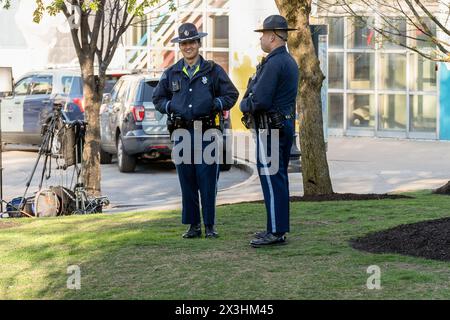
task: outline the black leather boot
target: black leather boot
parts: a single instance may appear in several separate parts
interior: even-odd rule
[[[215,229],[214,225],[205,225],[205,238],[217,238],[219,236]]]
[[[256,248],[259,247],[275,245],[282,245],[286,244],[286,236],[283,234],[277,234],[267,233],[264,237],[260,238],[256,238],[251,241],[250,244],[251,246]]]
[[[184,238],[194,238],[201,237],[202,232],[201,229],[201,224],[191,224],[189,228],[182,236]]]
[[[256,239],[261,239],[265,237],[267,235],[268,231],[258,231],[260,232],[256,232],[255,231],[254,236]]]

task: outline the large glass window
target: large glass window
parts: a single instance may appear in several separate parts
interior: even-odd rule
[[[373,94],[347,94],[348,112],[348,126],[352,128],[374,128],[375,122],[375,98]]]
[[[176,0],[175,3],[177,8],[176,12],[171,12],[169,5],[165,3],[152,10],[133,27],[127,33],[125,55],[128,69],[144,69],[160,71],[168,67],[182,57],[178,44],[171,43],[172,39],[178,36],[178,29],[181,24],[189,22],[195,24],[199,32],[207,32],[208,36],[201,39],[202,43],[201,53],[204,57],[216,55],[221,65],[228,70],[229,34],[229,16],[230,0]],[[207,54],[212,51],[221,53]]]
[[[419,55],[416,53],[412,54],[409,54],[410,75],[409,79],[410,83],[410,90],[415,91],[436,91],[436,63]]]
[[[404,17],[377,18],[376,24],[389,35],[390,39],[378,36],[369,28],[375,24],[373,17],[362,17],[363,21],[353,18],[324,17],[321,21],[329,26],[328,79],[328,86],[331,92],[328,93],[328,127],[335,129],[374,129],[385,131],[436,133],[437,127],[437,80],[436,63],[426,59],[413,52],[408,52],[404,45],[415,45],[420,49],[432,50],[435,46],[424,33],[436,36],[436,26],[427,18],[423,18],[430,31],[426,31],[416,20],[417,27]],[[410,39],[417,36],[418,40]],[[376,40],[381,40],[375,45]]]
[[[214,47],[229,48],[229,20],[228,16],[224,15],[216,15],[212,14],[208,16],[210,20],[209,23],[209,32],[208,37],[212,37],[212,46]]]
[[[411,45],[420,48],[433,48],[437,46],[432,42],[431,37],[436,37],[436,24],[430,20],[432,19],[423,16],[420,22],[417,18],[412,25],[413,32],[411,41]],[[422,25],[421,21],[424,23],[428,30]]]
[[[344,86],[344,53],[338,53],[330,52],[328,55],[328,84],[329,88],[333,88],[342,89]]]
[[[389,90],[406,90],[406,54],[387,53],[385,54],[380,54],[380,66],[379,83],[380,89]]]
[[[406,95],[402,94],[385,94],[383,95],[379,95],[379,130],[406,130]]]
[[[348,89],[374,89],[374,53],[349,53],[347,62],[348,74]]]
[[[387,18],[382,22],[383,28],[382,28],[385,33],[382,38],[382,48],[387,49],[396,49],[403,48],[402,45],[405,46],[407,37],[406,18],[395,17],[397,18]]]
[[[353,49],[364,48],[369,48],[373,49],[375,46],[375,31],[370,28],[371,24],[372,26],[375,20],[371,17],[362,17],[360,18],[349,18],[349,25],[347,35],[348,43],[348,47]]]
[[[329,108],[328,113],[328,127],[331,128],[338,128],[342,129],[343,127],[343,106],[344,108],[343,94],[339,93],[330,93],[328,96],[328,104]]]
[[[410,98],[410,130],[414,132],[436,132],[436,118],[437,100],[436,96],[428,95],[411,95]]]
[[[128,37],[128,39],[127,44],[131,46],[146,46],[148,41],[147,34],[147,26],[146,17],[144,16],[143,18],[139,18],[139,21],[133,25],[133,32],[131,33],[131,37]]]
[[[344,46],[344,18],[342,17],[328,17],[327,20],[328,26],[328,30],[329,48],[343,48]]]

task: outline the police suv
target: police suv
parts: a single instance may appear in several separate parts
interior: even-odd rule
[[[42,125],[53,112],[53,106],[55,102],[62,103],[64,116],[69,120],[74,120],[83,119],[84,115],[82,88],[82,84],[80,72],[65,70],[44,70],[46,71],[31,72],[24,75],[16,81],[11,95],[2,98],[1,103],[1,117],[2,143],[39,145],[42,141],[41,132]]]

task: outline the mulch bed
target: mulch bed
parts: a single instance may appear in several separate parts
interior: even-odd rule
[[[450,261],[450,217],[426,221],[410,224],[405,224],[386,230],[370,234],[360,238],[350,240],[350,243],[353,248],[373,253],[393,253],[444,261]]]
[[[414,197],[407,196],[403,195],[387,194],[365,194],[343,193],[335,193],[328,195],[320,195],[300,196],[296,196],[290,197],[290,201],[294,202],[299,201],[309,201],[313,202],[328,201],[345,201],[368,200],[372,200],[395,199],[413,199]]]
[[[433,191],[434,194],[449,195],[450,195],[450,180],[449,182]]]
[[[387,194],[365,194],[343,193],[332,193],[334,194],[324,195],[300,196],[291,196],[290,199],[291,202],[299,202],[304,201],[311,202],[334,201],[345,201],[368,200],[372,200],[395,199],[414,199],[414,197],[407,196],[403,195]],[[263,199],[255,201],[241,202],[242,203],[264,203]]]

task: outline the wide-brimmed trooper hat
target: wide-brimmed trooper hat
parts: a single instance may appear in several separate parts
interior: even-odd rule
[[[283,16],[279,15],[271,15],[264,20],[262,28],[254,30],[256,32],[261,32],[271,30],[279,30],[289,31],[298,30],[294,28],[289,28],[288,25],[287,21]]]
[[[186,41],[194,40],[199,39],[206,36],[208,34],[201,32],[199,33],[195,25],[191,23],[183,23],[178,29],[178,34],[179,36],[171,40],[172,43],[180,43]]]

